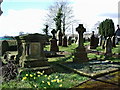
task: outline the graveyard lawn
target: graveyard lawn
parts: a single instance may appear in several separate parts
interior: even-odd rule
[[[27,88],[25,89],[30,88],[71,88],[75,86],[84,81],[88,80],[89,78],[82,76],[81,76],[63,68],[55,64],[53,64],[55,68],[54,67],[55,72],[49,75],[43,73],[38,71],[39,72],[34,73],[36,72],[23,72],[16,80],[12,80],[8,82],[3,82],[2,86],[0,87],[3,89],[7,88],[12,89]]]
[[[54,73],[53,73],[49,75],[54,77],[56,76],[60,77],[59,78],[60,81],[62,78],[62,83],[58,85],[58,88],[72,88],[77,85],[85,81],[90,79],[91,78],[84,77],[80,75],[74,73],[70,70],[64,68],[58,65],[58,63],[72,62],[72,61],[74,57],[72,53],[74,53],[74,49],[78,46],[75,44],[71,44],[73,45],[68,45],[68,47],[65,47],[59,46],[59,50],[65,52],[69,52],[63,57],[56,57],[48,58],[48,60],[50,64],[51,65],[52,65],[54,69]],[[23,78],[25,74],[20,75],[23,77],[20,79],[19,77],[14,80],[7,82],[3,82],[2,86],[0,86],[2,88],[38,88],[35,86],[39,84],[37,83],[36,82],[34,87],[31,83],[32,82],[26,81],[22,81],[21,79]],[[96,59],[100,58],[100,59],[104,57],[104,55],[100,56],[102,55],[97,55],[93,53],[89,53],[88,55],[89,59],[93,59],[97,58]],[[48,51],[50,50],[50,46],[48,44],[44,49],[44,50],[48,50]],[[94,50],[102,52],[104,51],[99,47],[96,49]],[[85,45],[89,45],[89,43],[87,42],[85,43],[83,44]],[[117,50],[113,48],[114,52],[116,53]],[[84,88],[84,86],[80,86],[82,87],[78,87],[80,88]],[[113,58],[109,60],[111,60],[116,61],[113,59]],[[93,87],[92,84],[89,85],[92,87]],[[93,83],[93,85],[96,85],[92,82],[89,83]],[[99,85],[101,82],[99,83],[98,81]],[[39,88],[41,88],[40,86]],[[119,59],[118,60],[119,62]]]

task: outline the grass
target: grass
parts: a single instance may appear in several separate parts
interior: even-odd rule
[[[59,50],[61,51],[65,51],[70,53],[72,53],[64,56],[65,57],[58,57],[48,58],[48,60],[50,64],[51,65],[52,65],[55,71],[56,72],[54,72],[51,74],[49,75],[52,77],[58,76],[59,80],[63,79],[62,80],[62,82],[58,85],[56,86],[58,87],[60,87],[58,86],[62,84],[62,88],[70,88],[74,86],[75,86],[81,82],[82,82],[89,79],[89,78],[78,75],[72,72],[61,67],[56,64],[56,62],[71,62],[73,60],[74,56],[72,54],[74,51],[74,49],[78,46],[75,44],[71,44],[73,45],[69,45],[68,47],[63,47],[59,46]],[[41,85],[40,82],[41,82],[39,78],[33,83],[35,84],[33,85],[32,86],[31,81],[22,81],[22,78],[26,76],[23,76],[26,74],[22,74],[21,76],[21,80],[20,77],[14,80],[7,82],[3,82],[2,86],[0,86],[0,87],[5,88],[34,88],[32,87],[37,88],[34,85],[36,85],[40,88],[43,88],[39,85]],[[93,53],[88,53],[88,58],[91,59],[95,58],[99,59],[103,59],[104,57],[104,55],[97,55]],[[50,49],[50,45],[46,45],[44,49],[45,50],[49,51]],[[104,52],[104,49],[101,49],[101,47],[97,47],[97,49],[95,50],[99,51]],[[118,62],[119,61],[120,61],[119,59],[115,58],[111,58],[110,60]],[[116,48],[113,48],[113,52],[116,53],[118,49],[118,45]],[[88,45],[91,43],[87,42],[85,43],[84,44],[84,45]],[[48,82],[48,80],[47,79],[43,79],[47,81],[44,82]],[[55,85],[53,84],[49,81],[51,85]],[[34,73],[32,72],[30,73],[28,74],[30,74]],[[46,87],[48,86],[43,86]]]
[[[9,82],[4,82],[1,87],[4,88],[15,88],[13,89],[18,88],[45,88],[43,87],[50,88],[69,88],[73,87],[81,82],[86,81],[84,80],[88,80],[88,78],[86,77],[81,76],[63,68],[59,66],[54,63],[51,65],[53,65],[55,69],[56,69],[54,73],[51,74],[46,76],[47,77],[44,77],[45,75],[42,76],[41,74],[39,78],[38,75],[40,74],[34,74],[34,72],[23,72],[19,78],[20,79],[13,80]],[[55,79],[55,82],[52,82],[52,80],[54,81]],[[35,81],[34,78],[34,77],[36,77]],[[26,77],[29,79],[24,78]],[[45,81],[44,82],[44,83],[41,82]],[[25,75],[28,74],[27,76]],[[62,81],[60,82],[57,81]],[[49,82],[50,84],[47,83]],[[57,75],[57,79],[56,77]]]
[[[65,47],[59,46],[59,51],[64,51],[72,53],[77,46],[75,43],[71,45],[68,45],[68,47]],[[50,45],[46,45],[44,49],[45,50],[50,51]]]

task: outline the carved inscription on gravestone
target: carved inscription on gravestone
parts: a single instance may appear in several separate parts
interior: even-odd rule
[[[30,54],[34,56],[35,55],[40,54],[40,43],[31,43],[30,48]]]

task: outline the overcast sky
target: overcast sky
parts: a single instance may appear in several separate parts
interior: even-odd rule
[[[0,36],[9,35],[17,35],[22,31],[26,33],[42,33],[42,30],[44,27],[43,23],[44,25],[45,15],[46,15],[48,11],[46,10],[48,9],[50,5],[52,5],[55,0],[3,0],[1,6],[3,13],[0,17]],[[70,3],[73,8],[74,13],[75,17],[75,19],[81,21],[76,24],[72,26],[74,26],[74,31],[78,24],[80,23],[84,24],[84,27],[86,27],[88,32],[93,30],[94,23],[95,25],[99,20],[100,22],[108,18],[109,18],[113,20],[115,24],[115,28],[118,23],[118,1],[120,0],[69,0],[72,2]]]

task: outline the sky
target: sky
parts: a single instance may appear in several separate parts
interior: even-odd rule
[[[4,35],[13,36],[19,35],[19,32],[30,33],[43,33],[41,29],[45,28],[44,23],[45,25],[45,19],[48,12],[48,8],[53,4],[55,0],[3,0],[2,5],[1,3],[1,8],[3,12],[3,13],[0,17],[0,36],[6,36]],[[69,4],[73,7],[73,13],[75,17],[76,21],[77,20],[79,21],[72,25],[75,32],[75,28],[79,25],[77,24],[83,24],[84,26],[87,30],[87,32],[92,32],[94,29],[95,31],[94,26],[97,22],[101,22],[106,19],[108,18],[113,20],[115,24],[115,29],[118,22],[118,4],[119,0],[68,0],[72,3]],[[66,33],[71,33],[71,31],[70,31]]]

